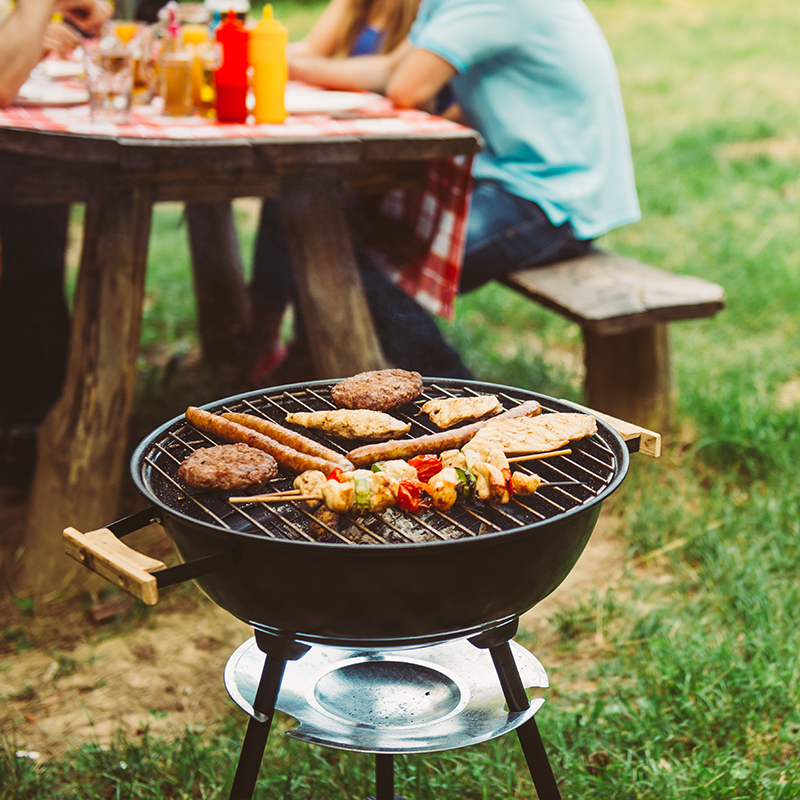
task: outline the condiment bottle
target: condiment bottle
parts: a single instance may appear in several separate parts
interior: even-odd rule
[[[288,32],[285,26],[273,18],[272,4],[266,4],[263,9],[263,18],[250,33],[249,46],[249,61],[253,68],[252,85],[255,99],[254,114],[257,123],[281,123],[286,119],[285,92],[287,70],[286,57],[286,48],[288,40]]]
[[[217,120],[224,122],[244,123],[247,117],[248,63],[248,33],[231,8],[227,17],[216,30],[216,38],[222,48],[222,62],[215,74]]]
[[[195,24],[191,25],[184,25],[182,29],[184,46],[190,54],[192,59],[191,74],[191,91],[193,107],[199,109],[202,102],[201,98],[203,83],[203,60],[202,56],[209,39],[209,30],[207,25]]]

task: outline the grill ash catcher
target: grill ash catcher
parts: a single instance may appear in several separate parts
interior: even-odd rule
[[[543,412],[588,412],[597,418],[597,434],[570,444],[570,453],[527,464],[550,485],[503,505],[461,504],[446,512],[429,509],[414,515],[397,510],[351,518],[319,539],[319,522],[303,503],[229,503],[222,493],[189,491],[177,478],[178,466],[193,450],[221,443],[176,417],[142,440],[131,460],[132,478],[151,507],[86,535],[68,527],[64,532],[66,553],[146,604],[156,604],[160,588],[191,579],[213,601],[254,628],[255,636],[232,653],[223,676],[230,696],[250,717],[230,796],[231,800],[252,798],[275,709],[294,717],[300,723],[287,734],[309,743],[375,755],[376,800],[394,800],[394,755],[441,751],[476,744],[516,731],[540,800],[560,800],[560,793],[533,716],[545,701],[527,694],[548,687],[546,672],[534,656],[513,640],[520,617],[561,584],[584,550],[605,500],[626,477],[630,452],[660,453],[659,435],[565,401],[514,388],[473,381],[426,379],[422,400],[494,393],[507,409],[529,400],[539,401]],[[285,424],[286,413],[332,409],[329,380],[242,394],[203,406],[210,412],[242,411]],[[170,567],[123,544],[121,538],[152,523],[162,524],[181,562]],[[410,438],[436,431],[411,403],[392,413],[411,424]],[[303,432],[345,455],[349,447],[339,439]],[[290,489],[292,477],[278,476],[260,494]]]

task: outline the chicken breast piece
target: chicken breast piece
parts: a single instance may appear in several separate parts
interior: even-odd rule
[[[513,493],[521,496],[534,494],[543,482],[542,478],[535,474],[530,474],[514,471],[511,478]]]
[[[457,486],[459,478],[455,468],[451,467],[445,467],[428,481],[428,492],[435,508],[441,511],[447,511],[457,502]]]
[[[502,403],[495,395],[481,395],[473,397],[440,398],[428,401],[421,407],[421,411],[428,414],[432,422],[440,428],[445,429],[461,422],[480,420],[497,414],[503,411]]]
[[[294,488],[300,491],[302,495],[313,499],[305,501],[306,505],[314,506],[317,500],[322,498],[322,488],[327,479],[324,473],[318,470],[306,470],[295,478],[293,484]]]
[[[476,435],[470,442],[470,446],[493,444],[501,447],[506,454],[521,454],[546,452],[563,447],[572,441],[592,435],[597,432],[597,424],[594,416],[578,413],[551,413],[538,416],[498,420],[491,420]]]
[[[411,423],[405,423],[383,412],[361,409],[357,410],[341,409],[337,410],[291,413],[286,416],[286,421],[307,428],[318,430],[341,438],[374,441],[387,440],[407,433],[411,427]]]

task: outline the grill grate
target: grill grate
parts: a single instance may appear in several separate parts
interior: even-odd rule
[[[458,504],[447,513],[431,509],[412,515],[390,508],[386,513],[342,517],[337,530],[316,519],[312,509],[299,502],[231,505],[221,493],[189,491],[177,478],[178,466],[193,450],[221,443],[179,419],[156,431],[143,449],[137,469],[144,485],[157,500],[181,517],[231,531],[299,541],[356,544],[395,544],[450,540],[512,530],[548,521],[592,501],[610,485],[619,469],[612,433],[600,422],[596,435],[570,444],[572,454],[516,465],[514,469],[538,474],[547,482],[574,481],[574,485],[541,487],[533,496],[515,497],[506,505]],[[301,387],[289,387],[241,396],[205,407],[212,412],[242,412],[264,417],[285,426],[286,413],[335,409],[329,391],[334,382],[321,382]],[[543,413],[576,410],[565,403],[525,392],[484,384],[428,380],[422,396],[392,414],[412,424],[408,438],[439,432],[425,415],[418,414],[419,406],[429,399],[495,393],[507,409],[533,397],[542,403]],[[357,444],[305,430],[301,433],[345,454]],[[292,488],[293,476],[278,476],[257,493],[279,492]]]

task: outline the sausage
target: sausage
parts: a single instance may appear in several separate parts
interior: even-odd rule
[[[312,469],[318,469],[327,475],[340,465],[337,463],[295,450],[263,434],[220,416],[195,407],[188,407],[185,415],[187,420],[199,430],[216,436],[228,442],[241,442],[268,453],[286,470],[297,473]]]
[[[334,463],[346,470],[353,470],[353,464],[343,455],[301,434],[282,426],[267,419],[244,413],[224,413],[220,416],[226,419],[252,429],[300,452],[315,456]]]
[[[469,441],[481,429],[491,421],[507,418],[534,416],[541,413],[541,406],[537,401],[529,400],[489,420],[476,422],[469,425],[411,439],[400,439],[359,447],[347,453],[350,460],[358,468],[369,466],[378,461],[396,459],[407,459],[420,454],[437,453],[451,449],[459,449]]]

